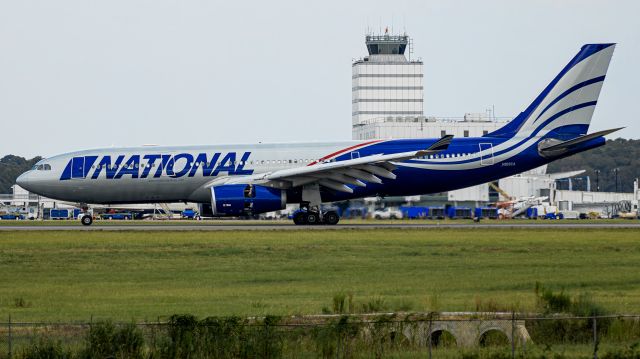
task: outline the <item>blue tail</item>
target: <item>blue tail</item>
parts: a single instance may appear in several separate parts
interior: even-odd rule
[[[587,133],[594,109],[616,44],[588,44],[583,46],[577,54],[526,109],[506,125],[499,129],[485,136],[489,137],[552,137],[564,140],[572,139]]]

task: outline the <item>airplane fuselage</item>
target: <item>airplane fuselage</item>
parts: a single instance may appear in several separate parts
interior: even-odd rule
[[[383,153],[388,154],[421,150],[433,144],[438,139],[401,139],[395,140],[350,141],[339,142],[167,147],[151,146],[89,150],[58,155],[44,160],[20,178],[18,182],[24,187],[47,197],[70,202],[110,204],[171,202],[183,201],[207,203],[212,199],[207,184],[226,176],[243,176],[305,166],[314,166],[321,162],[342,161]],[[453,190],[487,182],[538,167],[550,161],[538,155],[534,146],[518,145],[517,139],[483,137],[454,139],[446,150],[434,155],[397,163],[396,180],[385,179],[382,184],[369,183],[364,187],[353,186],[353,194],[328,190],[322,191],[322,200],[326,202],[373,196],[395,196],[425,194]],[[292,188],[287,194],[287,201],[294,204],[300,201],[300,191]]]

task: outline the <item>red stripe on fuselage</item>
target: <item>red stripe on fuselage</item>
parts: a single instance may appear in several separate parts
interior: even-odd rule
[[[371,141],[352,146],[338,151],[330,154],[321,158],[320,161],[324,161],[325,160],[339,155],[352,150],[372,144],[384,141],[382,140],[374,140],[372,141]],[[318,161],[314,161],[311,163],[307,165],[310,166],[315,164],[319,162]]]

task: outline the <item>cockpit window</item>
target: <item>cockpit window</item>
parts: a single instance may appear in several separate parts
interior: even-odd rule
[[[32,170],[45,171],[50,171],[51,169],[51,165],[49,164],[38,164],[33,167]]]

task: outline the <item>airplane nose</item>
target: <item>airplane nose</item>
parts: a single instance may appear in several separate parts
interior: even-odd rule
[[[26,172],[22,174],[16,179],[16,184],[23,188],[26,188],[27,185],[28,187],[29,181],[30,172]]]

